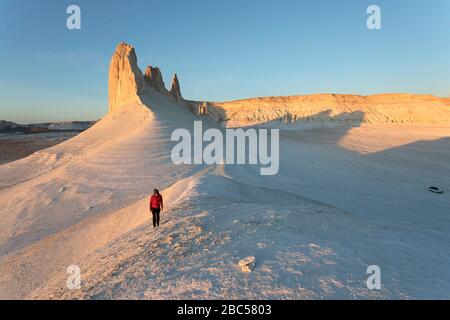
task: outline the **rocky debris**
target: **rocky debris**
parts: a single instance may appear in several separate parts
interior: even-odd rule
[[[248,256],[250,257],[246,257],[246,258],[239,261],[239,266],[242,272],[246,273],[250,273],[254,269],[256,261],[256,258],[253,256]]]
[[[162,75],[160,70],[158,67],[148,66],[144,74],[144,78],[148,84],[149,84],[158,91],[160,92],[165,91],[167,91],[164,84]]]
[[[198,114],[204,115],[208,114],[209,106],[209,102],[205,102],[207,101],[203,102],[199,105],[198,112]]]
[[[183,100],[183,98],[181,92],[178,78],[176,72],[173,77],[170,91],[171,95],[177,99],[178,100]]]
[[[125,43],[120,43],[116,49],[111,61],[109,71],[109,81],[108,85],[109,93],[109,110],[114,111],[125,105],[134,102],[140,101],[139,95],[144,88],[144,78],[142,73],[137,64],[137,58],[133,46]]]
[[[66,186],[62,187],[59,191],[59,193],[61,193],[65,192],[68,188]]]

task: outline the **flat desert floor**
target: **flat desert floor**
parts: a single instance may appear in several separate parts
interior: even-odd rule
[[[0,134],[0,165],[26,157],[39,150],[48,148],[67,140],[79,133],[75,132],[62,132],[60,133],[49,133],[27,134]]]

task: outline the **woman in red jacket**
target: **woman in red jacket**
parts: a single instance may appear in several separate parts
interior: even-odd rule
[[[154,228],[158,226],[159,226],[160,220],[160,213],[163,209],[163,199],[158,190],[158,189],[154,188],[154,193],[150,198],[149,208],[152,213],[153,217],[153,224]]]

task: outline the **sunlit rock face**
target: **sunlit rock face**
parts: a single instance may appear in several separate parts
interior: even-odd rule
[[[269,97],[252,98],[226,102],[192,103],[193,112],[200,115],[208,115],[224,125],[234,127],[268,123],[283,125],[290,125],[295,124],[308,127],[346,125],[358,126],[363,124],[446,125],[450,122],[450,106],[449,99],[436,97],[431,95],[399,94],[383,94],[367,96],[344,94],[317,94],[313,95]]]
[[[437,97],[430,95],[398,94],[383,94],[367,96],[344,94],[319,94],[313,95],[253,98],[226,102],[198,101],[188,101],[183,99],[177,74],[173,76],[170,90],[166,89],[160,69],[155,66],[148,66],[143,74],[137,64],[137,58],[133,46],[122,42],[116,49],[111,60],[109,75],[109,110],[113,112],[133,103],[141,103],[141,95],[158,93],[177,101],[182,105],[188,107],[194,114],[208,117],[223,125],[234,127],[268,123],[286,125],[296,124],[308,127],[346,125],[358,126],[364,124],[410,124],[445,125],[450,123],[450,99]]]
[[[109,80],[108,84],[109,94],[109,111],[113,112],[119,109],[123,106],[133,102],[139,101],[139,95],[144,87],[144,77],[137,64],[137,58],[133,46],[125,43],[120,43],[116,49],[112,57],[109,70]]]
[[[148,84],[158,91],[161,92],[165,92],[167,91],[164,84],[162,74],[159,68],[158,67],[148,66],[144,74],[144,78]]]

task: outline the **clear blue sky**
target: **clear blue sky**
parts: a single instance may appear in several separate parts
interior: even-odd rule
[[[324,92],[367,94],[390,92],[429,93],[441,96],[450,96],[450,0],[347,0],[273,1],[253,0],[130,1],[74,0],[0,0],[0,118],[23,123],[46,121],[94,119],[101,117],[107,110],[107,85],[109,60],[117,44],[122,41],[135,45],[141,70],[148,64],[160,66],[167,86],[172,74],[177,71],[180,79],[182,92],[189,99],[228,100],[257,96],[307,94]],[[82,30],[70,31],[66,28],[66,7],[71,4],[80,5],[82,12]],[[382,11],[382,30],[369,31],[366,27],[366,9],[371,4],[378,4]]]

